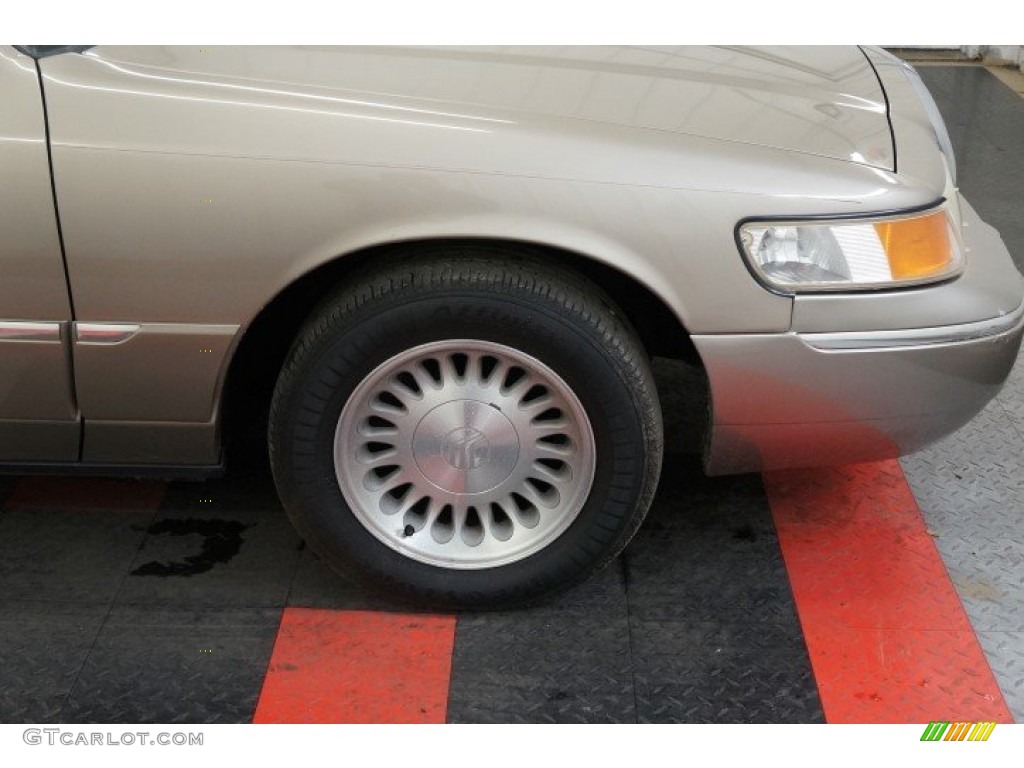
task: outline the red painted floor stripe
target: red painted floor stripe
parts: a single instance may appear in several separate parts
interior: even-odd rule
[[[127,479],[117,479],[45,476],[26,476],[19,479],[10,495],[3,505],[5,509],[37,509],[48,508],[89,511],[133,511],[158,509],[163,500],[167,485],[161,481],[142,481]]]
[[[898,462],[891,461],[824,470],[766,473],[765,483],[827,721],[835,723],[926,723],[933,720],[1012,722],[1012,718]]]
[[[255,723],[445,723],[455,626],[455,617],[410,615],[297,608],[285,609],[254,718]]]

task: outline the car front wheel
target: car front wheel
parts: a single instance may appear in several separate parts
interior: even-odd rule
[[[662,448],[660,411],[647,356],[630,328],[603,294],[584,280],[529,257],[513,257],[486,248],[441,250],[364,273],[320,305],[300,333],[281,372],[271,408],[270,441],[272,468],[283,502],[299,532],[331,567],[378,591],[444,608],[500,607],[530,601],[577,583],[610,561],[625,546],[645,515],[658,479]]]

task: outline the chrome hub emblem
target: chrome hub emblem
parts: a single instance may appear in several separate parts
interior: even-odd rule
[[[422,417],[413,435],[412,446],[415,461],[424,478],[438,488],[451,493],[473,495],[491,490],[508,478],[518,463],[520,447],[518,435],[511,421],[496,407],[488,403],[470,399],[461,399],[446,402],[433,408]]]
[[[442,442],[441,451],[446,461],[453,467],[460,470],[474,470],[489,461],[490,444],[486,436],[476,429],[469,427],[461,427],[453,430],[447,434]]]

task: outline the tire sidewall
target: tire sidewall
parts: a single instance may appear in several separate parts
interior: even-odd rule
[[[637,386],[624,368],[621,350],[614,349],[597,323],[581,322],[534,298],[497,295],[485,290],[437,290],[411,299],[393,295],[331,324],[295,357],[288,395],[271,424],[272,444],[284,448],[271,454],[275,477],[291,518],[316,551],[330,563],[371,586],[383,586],[417,597],[463,605],[496,605],[536,597],[578,581],[613,557],[636,528],[635,514],[650,474],[651,442]],[[446,569],[411,559],[378,540],[351,511],[340,488],[334,466],[334,439],[341,412],[355,388],[378,366],[394,356],[420,344],[450,339],[469,339],[501,343],[541,360],[558,374],[576,394],[589,418],[595,439],[595,473],[588,499],[571,525],[544,549],[513,563],[484,569]]]

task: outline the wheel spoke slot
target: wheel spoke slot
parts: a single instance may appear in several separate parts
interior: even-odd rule
[[[527,382],[527,371],[521,367],[516,365],[509,366],[505,373],[501,388],[502,393],[507,395],[519,386],[521,386]]]
[[[364,464],[373,464],[388,460],[397,455],[398,451],[392,444],[376,441],[369,441],[360,446],[356,453],[356,457],[358,461]]]
[[[404,503],[413,491],[412,483],[407,482],[389,490],[381,497],[380,504],[381,511],[388,515],[392,515],[400,511],[404,507]]]
[[[376,409],[385,413],[402,414],[407,413],[407,409],[403,402],[392,392],[385,391],[378,394],[373,402]]]
[[[510,539],[514,532],[514,525],[510,517],[499,504],[492,502],[490,506],[491,519],[490,530],[493,536],[500,541],[504,542]]]
[[[451,504],[445,504],[442,508],[440,513],[431,526],[430,533],[435,542],[442,544],[448,543],[453,537],[455,532],[453,508]]]
[[[513,511],[518,520],[524,527],[532,529],[536,527],[540,521],[540,513],[536,506],[522,495],[518,493],[512,493],[511,497],[513,501]]]
[[[543,474],[548,478],[554,481],[561,482],[567,482],[572,480],[572,470],[570,465],[566,461],[555,458],[539,458],[535,460],[534,469]]]
[[[364,476],[363,484],[368,491],[375,492],[380,490],[388,484],[391,480],[395,479],[401,470],[399,466],[394,464],[375,467]]]
[[[536,497],[542,505],[550,508],[554,508],[558,506],[560,499],[560,495],[557,489],[551,483],[535,477],[531,477],[526,480],[526,488],[533,491]]]
[[[550,407],[533,417],[531,421],[531,425],[550,426],[563,422],[563,413],[561,409],[557,407]]]
[[[498,359],[490,355],[482,355],[479,359],[479,381],[485,383],[489,382],[492,376],[499,367],[499,363]]]
[[[478,546],[483,540],[485,535],[485,531],[483,523],[479,514],[475,506],[469,506],[466,512],[465,520],[461,529],[461,538],[466,545],[472,547]]]
[[[405,511],[403,518],[403,524],[407,530],[410,525],[414,531],[418,532],[423,529],[426,524],[428,512],[431,500],[429,496],[423,496]]]
[[[395,375],[394,382],[395,386],[403,391],[404,394],[418,399],[422,397],[423,393],[418,381],[414,375],[408,371],[402,371]]]
[[[436,360],[430,358],[419,361],[417,364],[419,370],[426,378],[429,385],[436,389],[440,388],[442,381],[440,367]]]

